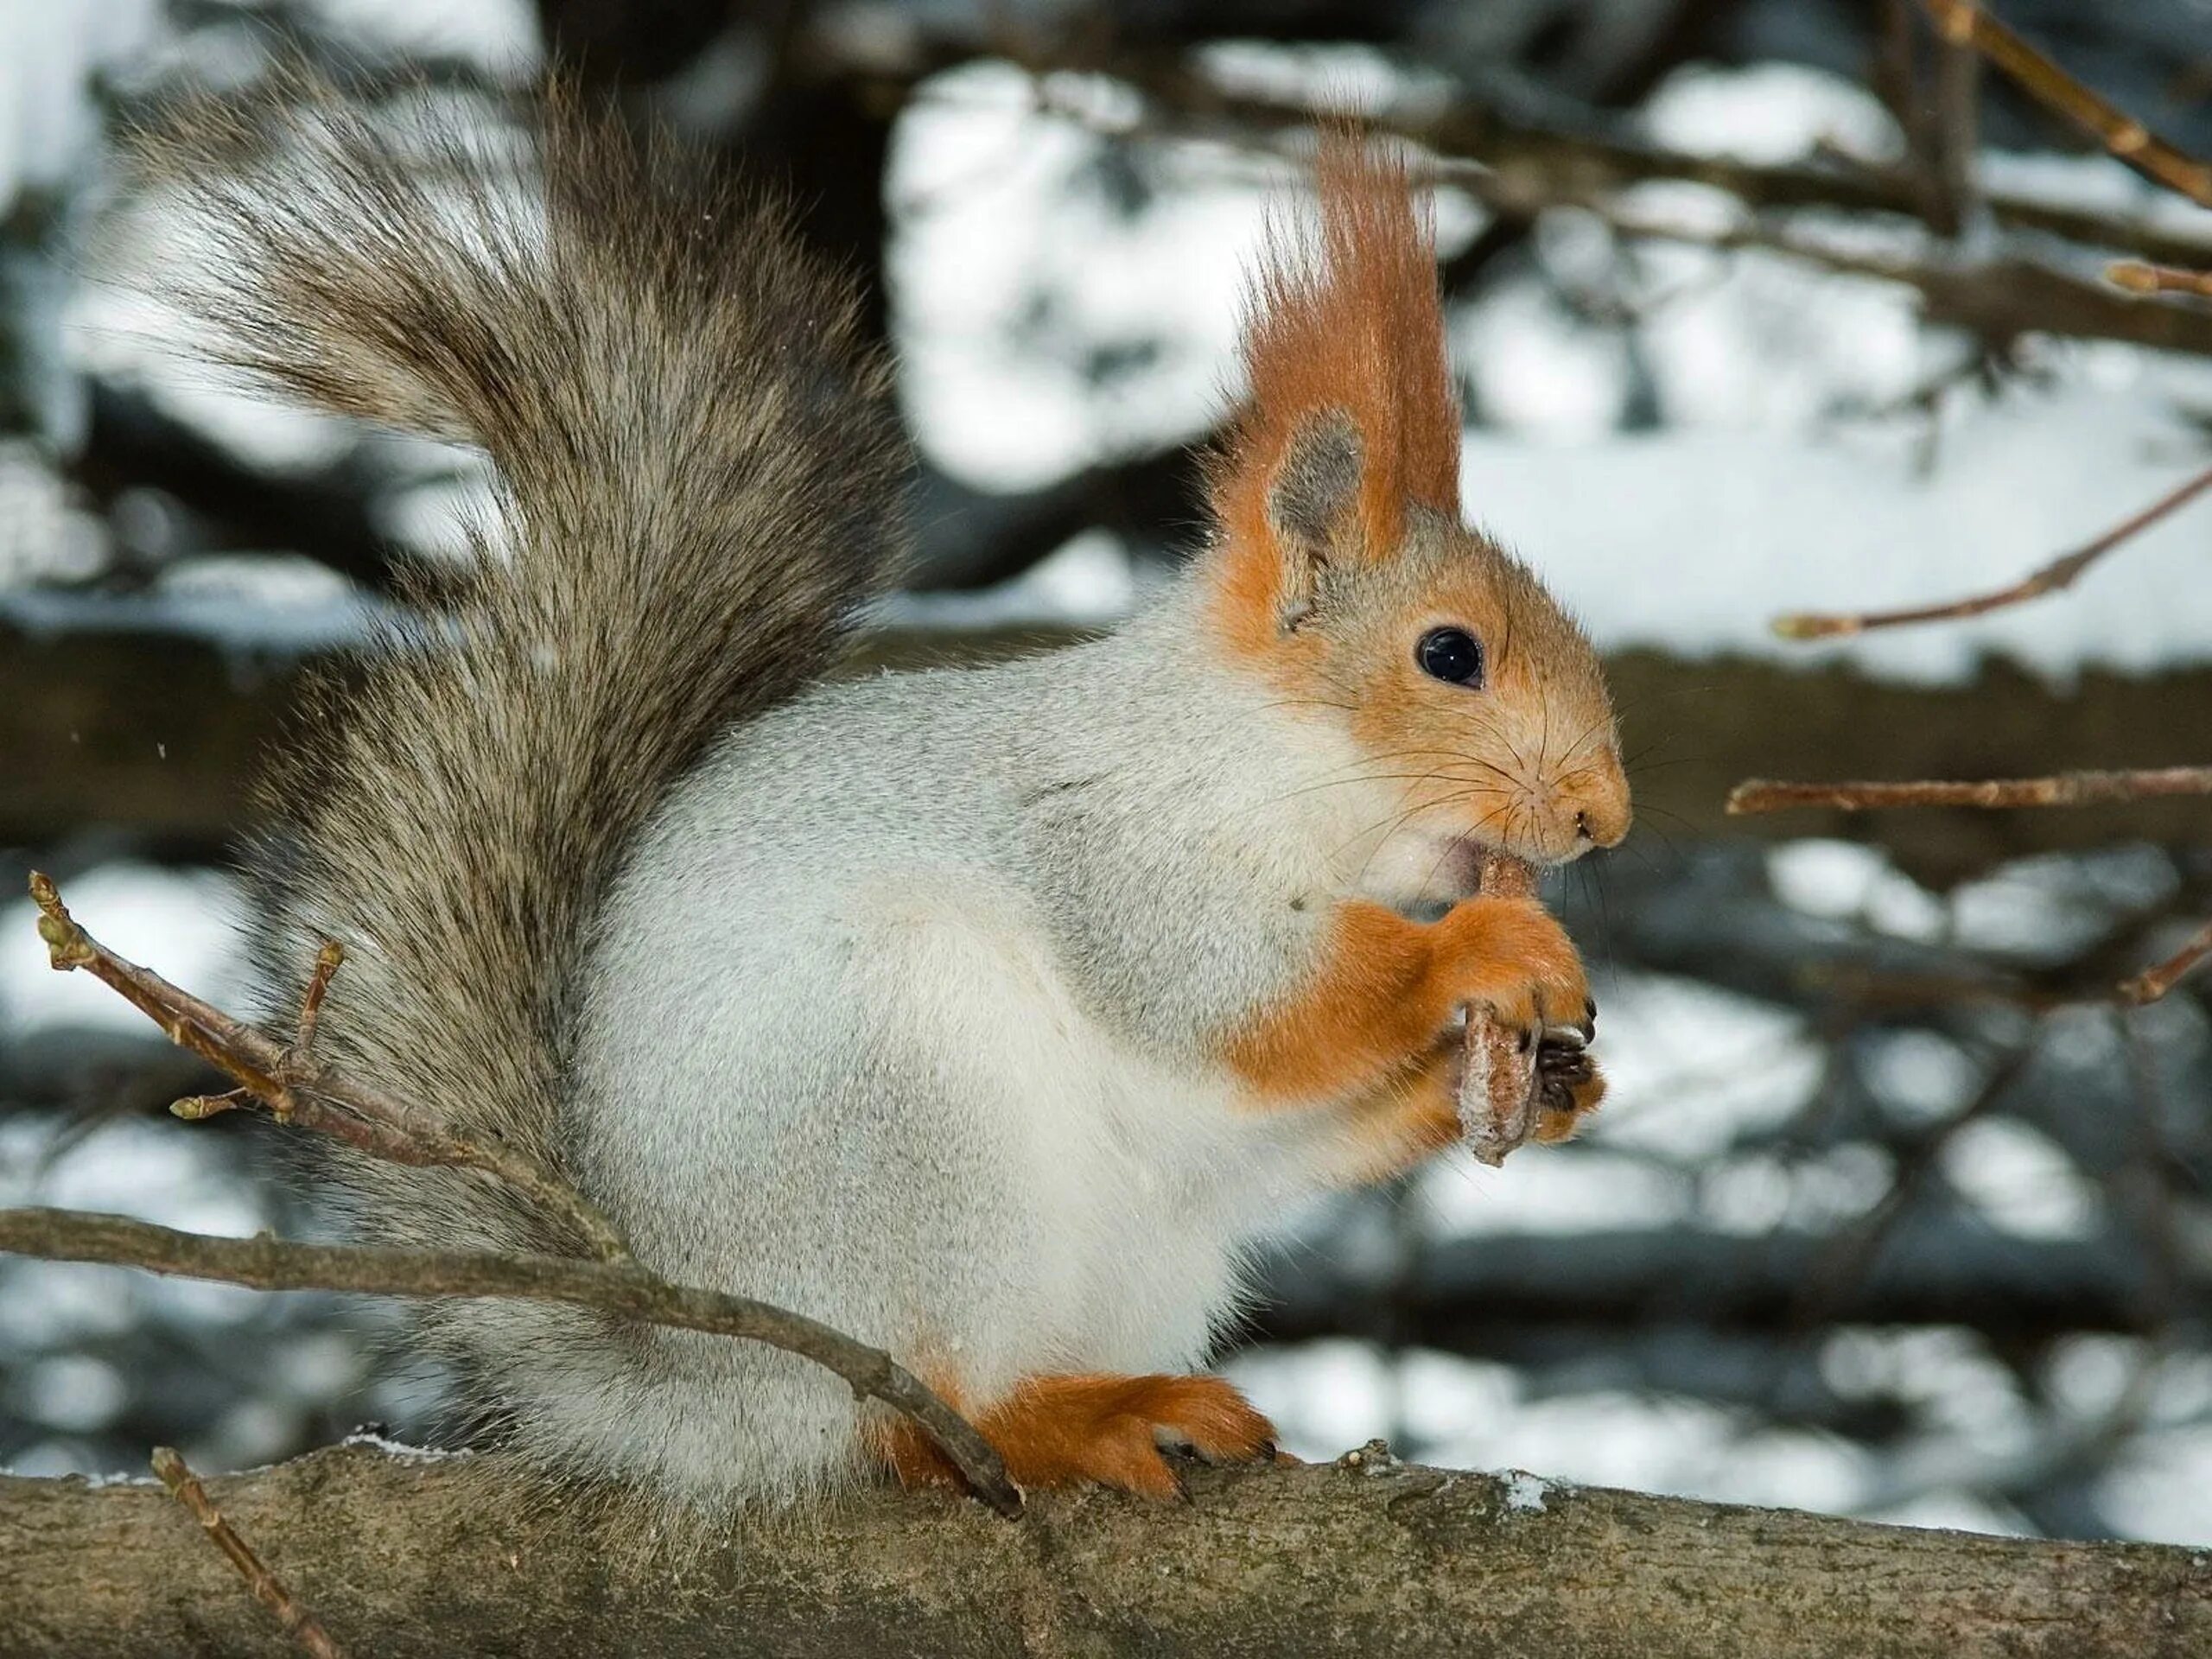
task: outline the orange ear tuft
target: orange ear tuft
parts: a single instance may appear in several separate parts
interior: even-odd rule
[[[1249,391],[1209,476],[1214,508],[1233,545],[1286,555],[1271,508],[1280,478],[1317,417],[1332,414],[1349,422],[1357,440],[1357,529],[1369,557],[1386,556],[1400,541],[1408,500],[1457,516],[1459,415],[1448,371],[1430,218],[1415,206],[1403,162],[1347,129],[1325,132],[1317,162],[1318,211],[1270,227],[1267,258],[1250,287],[1243,346]]]

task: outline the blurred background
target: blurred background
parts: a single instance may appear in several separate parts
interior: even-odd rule
[[[2212,802],[2185,798],[2063,811],[1722,814],[1743,778],[1968,778],[2212,761],[2212,498],[2133,538],[2069,592],[1986,616],[1814,647],[1774,636],[1775,613],[1938,601],[2003,583],[2109,528],[2212,463],[2212,305],[2132,296],[2101,281],[2113,257],[2212,267],[2212,213],[2157,190],[1934,35],[1911,0],[943,0],[906,4],[647,0],[0,0],[0,894],[42,867],[107,942],[218,1002],[247,1004],[257,973],[235,932],[245,779],[301,670],[388,604],[398,557],[437,557],[480,480],[468,457],[266,407],[183,359],[178,325],[116,279],[123,262],[162,255],[158,215],[117,200],[118,127],[191,85],[238,85],[302,54],[374,96],[424,76],[469,99],[558,63],[794,193],[810,235],[864,276],[919,455],[914,584],[883,613],[871,661],[947,660],[1043,648],[1124,614],[1189,544],[1198,507],[1189,454],[1224,410],[1243,258],[1325,110],[1357,106],[1416,143],[1435,186],[1445,287],[1466,414],[1465,505],[1585,616],[1613,673],[1642,817],[1628,847],[1558,877],[1551,893],[1594,964],[1614,1096],[1584,1140],[1482,1171],[1459,1156],[1304,1219],[1228,1366],[1307,1456],[1381,1436],[1423,1460],[1993,1531],[2212,1542],[2212,972],[2133,1012],[2113,991],[2212,917]],[[275,1459],[372,1421],[429,1433],[435,1380],[376,1368],[380,1309],[0,1258],[0,1463],[24,1473],[138,1471],[156,1441],[211,1469]],[[25,899],[0,897],[0,1200],[112,1210],[219,1233],[313,1226],[244,1113],[188,1127],[162,1109],[210,1080],[102,987],[48,972]],[[2212,154],[2212,0],[2006,0],[1997,10],[2075,73],[2188,149]]]

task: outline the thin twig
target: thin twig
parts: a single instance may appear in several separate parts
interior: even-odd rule
[[[318,1659],[344,1659],[343,1652],[308,1609],[301,1604],[217,1509],[197,1478],[175,1450],[163,1446],[152,1452],[151,1467],[172,1495],[189,1511],[244,1578],[252,1596],[272,1611],[297,1645]]]
[[[2142,1007],[2164,996],[2178,982],[2212,955],[2212,922],[2209,922],[2169,958],[2121,983],[2118,994],[2126,1003]]]
[[[2113,156],[2147,177],[2202,206],[2212,207],[2212,167],[2197,161],[2154,134],[2141,123],[2089,88],[1986,11],[1976,0],[1920,0],[1946,41],[1974,48],[2037,99],[2096,137]]]
[[[2212,299],[2212,271],[2157,264],[2141,261],[2120,261],[2107,266],[2106,279],[2129,291],[2145,294],[2177,293]]]
[[[210,1237],[118,1217],[41,1208],[0,1209],[0,1252],[57,1261],[97,1262],[273,1291],[317,1290],[419,1298],[508,1297],[585,1306],[649,1324],[766,1343],[820,1364],[846,1381],[857,1396],[878,1400],[913,1420],[960,1471],[978,1497],[1010,1519],[1021,1513],[1021,1497],[988,1442],[918,1379],[884,1352],[803,1315],[741,1296],[667,1283],[632,1265],[561,1257],[306,1243],[264,1235],[245,1239]]]
[[[1754,779],[1735,786],[1725,809],[1732,816],[1803,808],[1856,811],[1901,807],[1954,806],[1999,809],[2095,804],[2212,793],[2212,766],[2182,766],[2135,771],[2079,771],[2038,778],[1966,782],[1938,781],[1795,783]]]
[[[342,946],[334,940],[326,940],[319,949],[316,962],[302,995],[294,1047],[302,1057],[311,1051],[319,1014],[332,980],[345,959]]]
[[[49,878],[34,871],[29,889],[41,913],[37,925],[56,970],[86,969],[111,987],[160,1026],[171,1040],[207,1061],[235,1080],[245,1095],[264,1104],[279,1122],[329,1135],[379,1159],[411,1166],[467,1166],[493,1175],[570,1224],[592,1253],[607,1261],[626,1260],[627,1249],[613,1224],[567,1182],[534,1158],[505,1145],[481,1143],[454,1135],[425,1112],[320,1062],[308,1047],[322,995],[342,957],[330,946],[319,957],[294,1045],[282,1044],[104,946],[73,919]],[[244,1103],[233,1095],[180,1101],[181,1117],[203,1117]]]
[[[181,1121],[197,1122],[251,1104],[253,1097],[242,1089],[234,1089],[218,1095],[200,1095],[184,1096],[172,1103],[168,1110]]]
[[[1858,634],[1872,629],[1932,621],[1963,620],[2015,605],[2068,588],[2099,559],[2212,488],[2212,467],[2208,467],[2083,546],[2050,562],[2010,586],[1977,595],[1932,606],[1861,613],[1787,613],[1774,620],[1771,630],[1785,639],[1804,640]]]

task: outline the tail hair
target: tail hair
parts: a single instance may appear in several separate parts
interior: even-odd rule
[[[430,93],[373,109],[296,79],[273,97],[196,105],[139,140],[143,176],[174,194],[205,266],[172,290],[213,334],[207,352],[321,408],[481,447],[493,465],[494,508],[472,531],[464,573],[315,685],[292,742],[264,789],[276,830],[258,872],[277,935],[302,965],[321,936],[347,950],[317,1033],[329,1056],[474,1135],[495,1136],[561,1169],[563,1095],[580,972],[610,879],[655,804],[716,734],[790,696],[836,660],[853,619],[896,563],[901,456],[881,359],[861,341],[852,289],[797,245],[785,214],[556,90],[497,127]],[[504,1189],[466,1171],[395,1169],[347,1157],[337,1173],[371,1236],[445,1246],[574,1251],[582,1243]]]

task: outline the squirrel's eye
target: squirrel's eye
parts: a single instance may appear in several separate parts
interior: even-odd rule
[[[1484,681],[1484,654],[1479,642],[1465,631],[1456,627],[1439,627],[1423,634],[1416,648],[1416,658],[1424,673],[1440,680],[1479,690]]]

